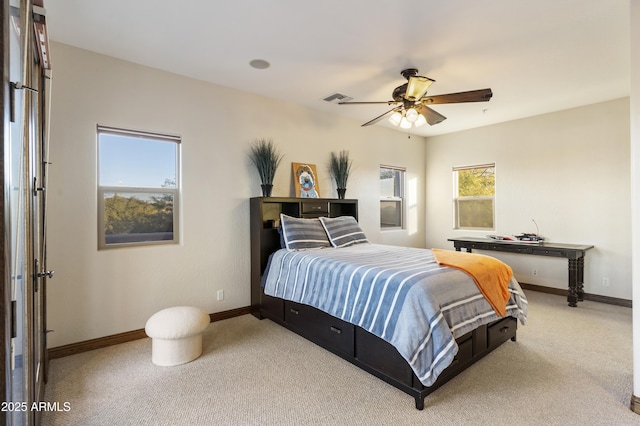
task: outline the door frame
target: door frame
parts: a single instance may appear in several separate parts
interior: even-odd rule
[[[44,194],[47,169],[47,131],[45,127],[48,113],[45,99],[48,95],[48,77],[41,62],[42,56],[34,43],[34,22],[45,22],[42,0],[22,0],[20,7],[23,15],[20,24],[24,29],[19,49],[28,53],[20,55],[23,65],[25,58],[28,64],[20,81],[11,81],[11,54],[12,44],[11,0],[3,0],[0,4],[0,53],[2,57],[0,96],[0,110],[2,114],[0,149],[0,242],[0,292],[3,298],[0,302],[0,338],[4,348],[0,353],[0,402],[24,404],[24,417],[19,421],[28,424],[39,424],[39,412],[31,410],[31,404],[41,402],[44,397],[44,386],[47,378],[46,313],[46,286],[47,282],[44,209],[46,204]],[[24,230],[24,245],[17,252],[24,258],[23,281],[23,301],[20,308],[12,300],[13,269],[11,263],[14,257],[12,242],[13,236],[6,212],[11,206],[10,192],[15,184],[9,174],[11,158],[5,158],[11,143],[12,114],[18,109],[22,111],[21,123],[13,123],[23,127],[19,151],[24,160],[21,180],[24,184],[22,202],[25,210],[19,226]],[[22,330],[24,341],[20,341],[25,383],[18,385],[20,395],[16,395],[13,366],[12,345],[17,330],[18,310],[24,310]],[[9,411],[0,410],[0,424],[10,424],[15,420]],[[24,110],[21,102],[14,101],[14,93],[20,90],[25,98]],[[38,6],[37,12],[31,6]]]
[[[7,238],[5,226],[5,196],[6,192],[5,169],[5,160],[4,156],[5,146],[9,138],[10,107],[9,92],[9,0],[2,0],[0,7],[0,31],[2,35],[0,40],[0,53],[2,57],[2,66],[0,72],[3,81],[0,87],[0,109],[2,113],[2,124],[0,124],[1,135],[0,146],[0,162],[2,173],[0,173],[0,274],[0,293],[2,297],[0,304],[0,339],[3,344],[3,348],[0,352],[0,401],[7,401],[7,372],[11,372],[8,363],[10,358],[11,336],[10,324],[7,320],[7,309],[11,310],[10,273],[6,268],[7,260]],[[0,424],[6,424],[6,411],[0,411]]]

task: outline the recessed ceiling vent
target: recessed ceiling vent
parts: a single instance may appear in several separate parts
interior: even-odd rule
[[[338,104],[338,103],[342,102],[346,102],[351,100],[354,98],[339,93],[336,93],[324,98],[324,102],[325,101]]]

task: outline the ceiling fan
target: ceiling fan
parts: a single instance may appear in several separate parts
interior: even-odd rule
[[[362,125],[363,127],[374,124],[389,114],[389,120],[397,126],[407,129],[420,126],[425,124],[434,125],[443,121],[447,118],[426,105],[477,102],[489,101],[493,95],[491,88],[462,92],[431,96],[426,95],[428,89],[436,80],[417,75],[419,70],[412,68],[402,70],[401,75],[406,78],[408,82],[394,89],[392,96],[393,100],[388,101],[358,102],[339,102],[340,105],[379,104],[397,105],[392,109]]]

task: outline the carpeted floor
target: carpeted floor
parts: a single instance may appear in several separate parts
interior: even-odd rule
[[[526,326],[519,326],[518,342],[508,342],[426,398],[424,411],[415,410],[413,398],[268,320],[260,321],[249,315],[212,323],[204,333],[204,353],[199,359],[178,367],[159,367],[151,364],[151,340],[144,339],[51,361],[45,401],[70,404],[70,411],[44,413],[42,425],[403,425],[414,424],[449,425],[640,425],[640,416],[630,411],[629,403],[632,392],[632,309],[586,301],[570,309],[563,297],[528,291],[529,318]]]

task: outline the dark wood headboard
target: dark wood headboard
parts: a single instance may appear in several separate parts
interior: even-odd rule
[[[332,217],[345,216],[352,216],[358,219],[358,200],[353,199],[301,198],[267,197],[255,197],[250,199],[251,266],[251,312],[256,316],[261,318],[260,310],[268,307],[273,298],[264,295],[261,286],[261,278],[271,254],[280,248],[280,236],[278,230],[281,213],[294,217],[309,218],[324,216]]]

